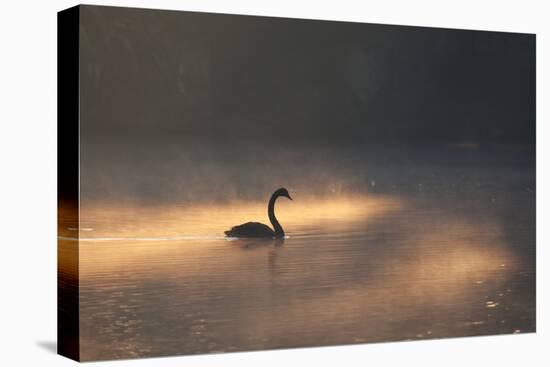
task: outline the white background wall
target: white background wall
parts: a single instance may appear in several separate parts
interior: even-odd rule
[[[75,363],[54,354],[56,335],[56,12],[74,5],[78,2],[57,0],[28,1],[4,0],[0,6],[0,309],[0,366],[63,366]],[[169,366],[272,366],[291,365],[344,366],[411,365],[434,366],[548,366],[550,361],[549,300],[548,292],[549,240],[549,132],[548,120],[549,86],[549,26],[550,12],[545,5],[546,1],[421,0],[397,1],[349,1],[341,0],[328,2],[231,0],[169,1],[124,1],[107,0],[86,2],[99,4],[308,18],[505,31],[537,33],[537,200],[538,334],[489,337],[462,338],[432,341],[391,343],[187,357],[176,357],[103,363],[102,365]]]

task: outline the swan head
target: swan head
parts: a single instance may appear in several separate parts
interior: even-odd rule
[[[281,196],[285,197],[291,200],[293,200],[290,195],[287,189],[285,188],[281,188],[277,190],[276,190],[273,195],[274,196],[276,197]]]

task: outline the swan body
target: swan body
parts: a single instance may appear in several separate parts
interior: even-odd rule
[[[268,204],[268,214],[270,221],[273,226],[273,229],[263,223],[255,222],[248,222],[240,225],[234,226],[229,230],[224,232],[227,237],[252,238],[282,238],[285,236],[285,232],[275,216],[274,210],[275,202],[279,196],[285,197],[292,200],[286,188],[280,188],[273,193]]]
[[[236,237],[259,238],[265,238],[269,237],[271,238],[276,237],[275,231],[268,226],[262,223],[256,222],[248,222],[243,224],[231,227],[231,230],[223,232],[229,237]]]

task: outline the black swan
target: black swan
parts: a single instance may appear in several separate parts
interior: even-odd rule
[[[285,236],[285,232],[275,216],[274,209],[276,199],[281,196],[292,200],[286,188],[280,188],[273,193],[269,201],[268,208],[268,214],[270,221],[273,226],[273,229],[264,224],[256,222],[249,222],[239,225],[233,227],[229,230],[224,232],[227,237],[252,238],[282,238]]]

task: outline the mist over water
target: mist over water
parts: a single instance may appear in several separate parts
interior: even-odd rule
[[[509,173],[501,171],[508,168],[511,174],[520,175],[534,167],[534,152],[529,145],[489,145],[481,147],[479,143],[461,144],[431,144],[423,145],[391,144],[348,145],[301,141],[291,142],[262,140],[258,141],[190,139],[140,139],[136,141],[125,137],[121,142],[117,139],[106,139],[100,142],[90,142],[90,148],[83,148],[81,175],[81,199],[85,203],[136,203],[146,205],[157,205],[206,202],[216,203],[238,200],[266,201],[276,188],[284,186],[303,197],[318,197],[372,193],[393,194],[403,192],[418,194],[432,190],[442,190],[441,181],[451,190],[450,195],[474,188],[496,176]],[[524,189],[533,190],[533,182],[527,181]]]
[[[131,159],[123,157],[133,175],[130,181],[115,173],[120,170],[115,153],[110,152],[103,171],[87,165],[84,174],[91,189],[83,191],[80,228],[80,301],[82,356],[84,360],[338,344],[526,332],[535,330],[535,212],[534,160],[523,147],[493,147],[488,152],[469,145],[398,151],[383,147],[367,149],[269,150],[265,147],[215,147],[198,144],[176,149],[157,150],[156,166],[147,166],[147,149]],[[227,240],[222,231],[249,220],[267,223],[267,201],[272,191],[281,185],[290,189],[294,200],[278,200],[275,211],[288,236],[282,240]],[[60,246],[69,249],[78,242],[63,239]],[[71,239],[76,233],[66,227],[59,232]]]

